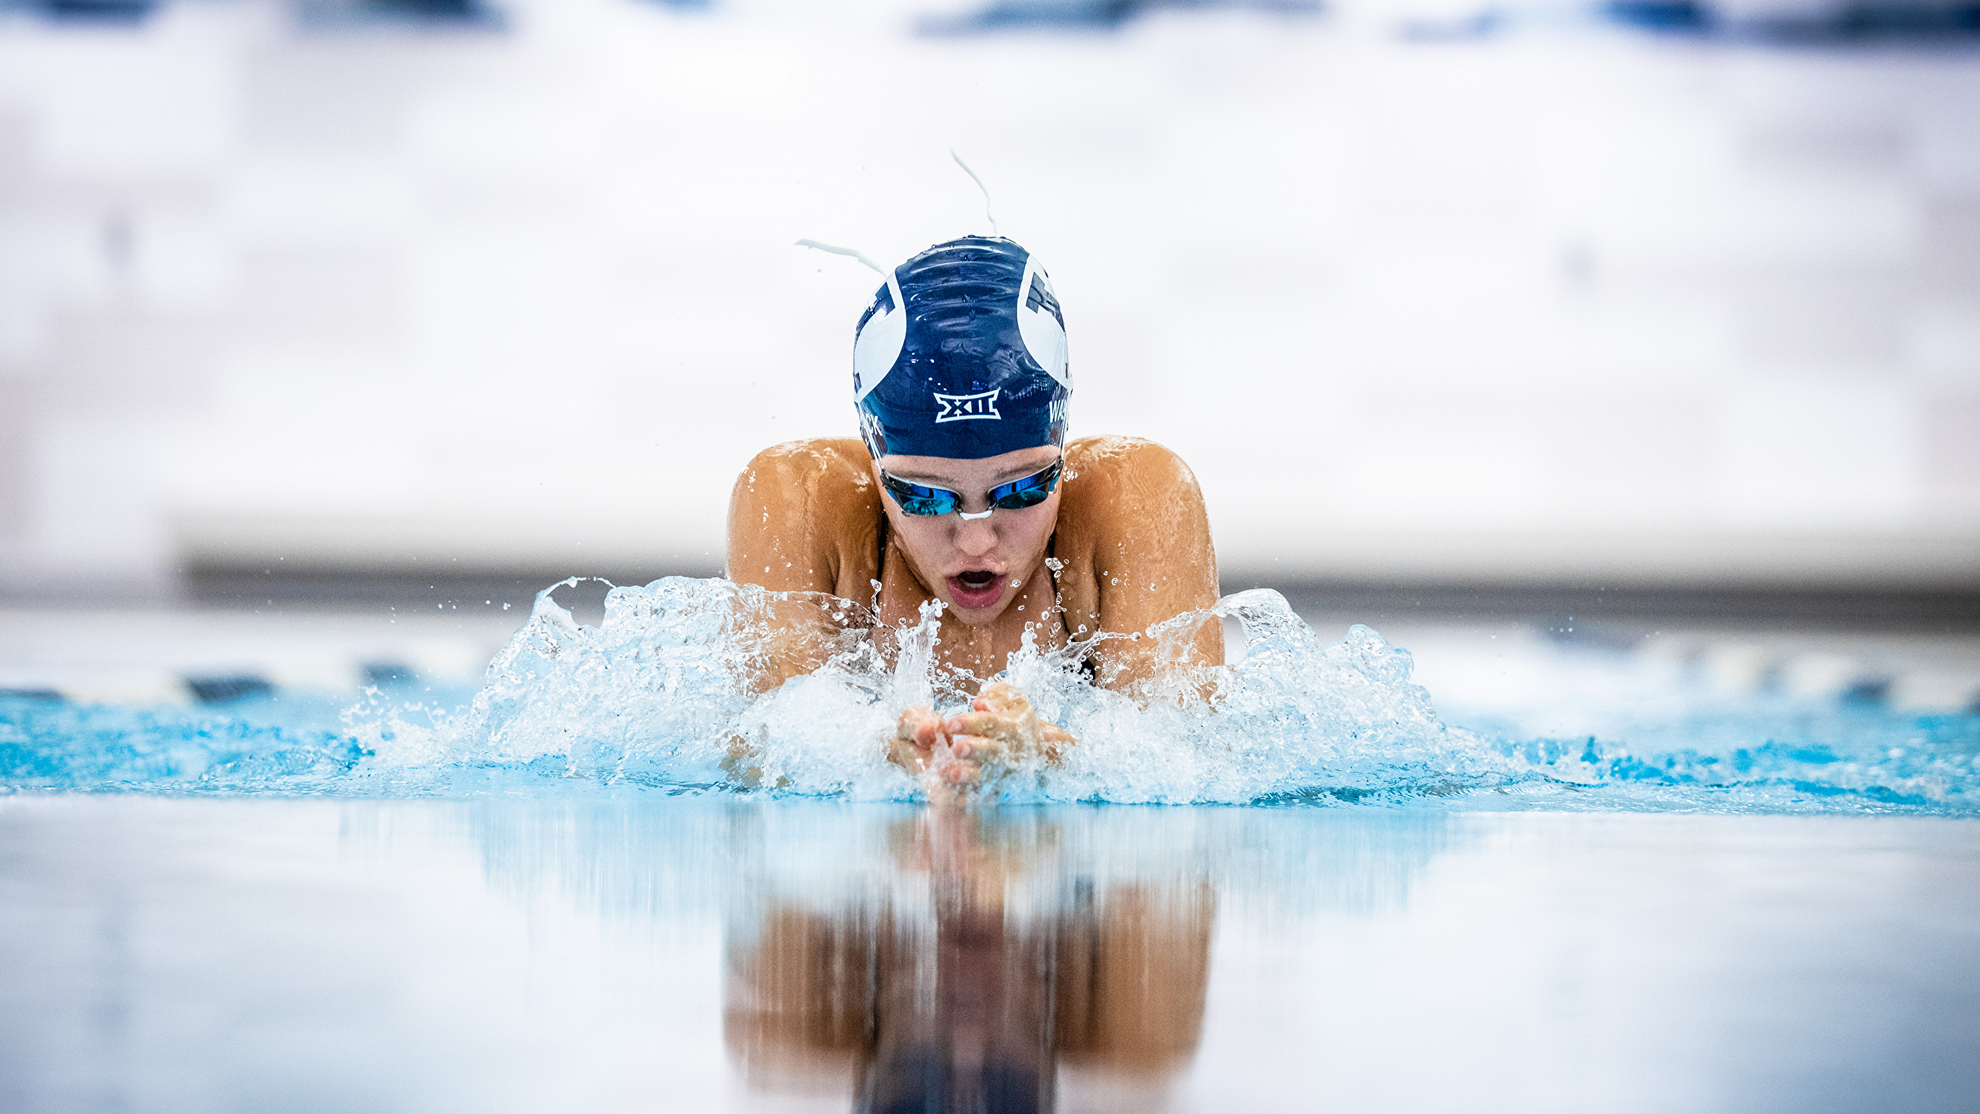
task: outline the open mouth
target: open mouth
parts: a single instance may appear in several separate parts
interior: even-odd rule
[[[957,607],[971,609],[992,606],[1002,596],[1003,586],[997,574],[989,570],[967,570],[949,578],[952,600]]]

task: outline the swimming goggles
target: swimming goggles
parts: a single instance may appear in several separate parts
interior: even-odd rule
[[[911,483],[879,471],[883,484],[906,515],[935,516],[956,512],[966,521],[988,518],[994,509],[1023,510],[1042,504],[1055,488],[1061,473],[1062,461],[1055,461],[1037,473],[996,486],[987,493],[989,509],[974,513],[961,511],[963,497],[958,493],[947,489]]]

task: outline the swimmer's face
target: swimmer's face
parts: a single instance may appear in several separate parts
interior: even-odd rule
[[[993,622],[1012,602],[1022,584],[1043,573],[1043,560],[1056,523],[1061,490],[1056,487],[1042,504],[1022,510],[997,509],[985,519],[965,520],[957,513],[934,516],[908,515],[880,484],[882,502],[895,537],[918,578],[965,623],[976,627]],[[979,512],[989,508],[985,496],[993,487],[1031,475],[1051,465],[1061,453],[1049,444],[977,460],[899,455],[887,455],[873,466],[876,485],[880,485],[879,469],[898,480],[955,491],[963,497],[963,511]]]

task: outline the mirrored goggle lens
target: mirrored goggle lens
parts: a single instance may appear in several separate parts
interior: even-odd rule
[[[1047,499],[1056,486],[1060,473],[1060,463],[1056,462],[1042,471],[992,490],[989,494],[992,506],[1007,510],[1022,510],[1038,505]]]
[[[947,514],[958,509],[960,498],[956,493],[937,488],[924,487],[885,477],[887,487],[904,513],[916,516],[937,516]]]
[[[1050,493],[1050,489],[1030,489],[1007,495],[995,501],[992,505],[997,508],[1007,510],[1016,510],[1027,509],[1044,502]]]
[[[917,516],[938,516],[947,514],[957,509],[958,504],[955,500],[938,497],[922,497],[911,496],[897,499],[905,513]]]

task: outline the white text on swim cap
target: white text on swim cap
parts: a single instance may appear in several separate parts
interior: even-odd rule
[[[933,395],[941,409],[933,420],[937,423],[962,420],[989,419],[1002,420],[995,404],[1001,388],[996,388],[989,391],[970,395],[948,395],[937,393]]]

